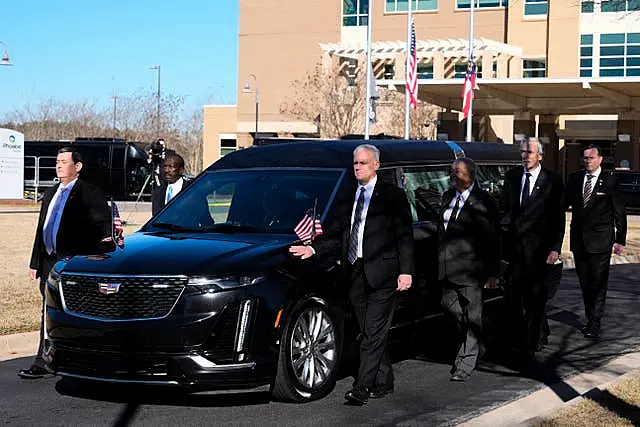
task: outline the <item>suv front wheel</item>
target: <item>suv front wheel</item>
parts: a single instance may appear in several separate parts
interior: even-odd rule
[[[289,317],[281,341],[277,374],[272,391],[273,397],[280,400],[299,402],[315,400],[328,394],[334,388],[342,347],[341,329],[335,315],[329,308],[325,301],[316,297],[312,297],[296,305]]]

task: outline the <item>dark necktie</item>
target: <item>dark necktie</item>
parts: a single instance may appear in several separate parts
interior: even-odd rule
[[[525,174],[525,179],[524,184],[522,190],[521,205],[524,206],[527,202],[529,200],[530,194],[530,180],[531,174],[527,172]]]
[[[461,198],[461,195],[458,195],[450,216],[448,223],[448,227],[449,226],[456,221],[459,210],[459,206]]]
[[[365,188],[361,187],[355,210],[353,222],[350,233],[349,237],[348,250],[348,260],[352,265],[357,260],[358,244],[358,239],[359,229],[362,221],[362,217],[361,219],[364,203],[364,198]]]
[[[587,172],[586,177],[586,182],[584,187],[583,198],[583,206],[586,206],[592,194],[593,187],[592,186],[591,180],[594,176]]]
[[[66,197],[67,188],[61,188],[60,192],[55,202],[50,215],[49,220],[45,226],[43,232],[43,241],[48,254],[55,252],[56,248],[56,238],[59,225],[63,210],[63,202]]]

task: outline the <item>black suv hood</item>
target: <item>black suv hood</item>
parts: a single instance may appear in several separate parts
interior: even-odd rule
[[[105,254],[74,256],[66,264],[62,271],[79,273],[136,275],[140,274],[155,275],[201,275],[220,274],[258,270],[283,261],[288,255],[288,246],[295,241],[295,237],[287,235],[261,234],[175,233],[159,232],[151,233],[139,232],[126,237],[124,249],[119,249]]]

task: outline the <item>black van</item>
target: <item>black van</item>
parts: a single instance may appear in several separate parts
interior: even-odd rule
[[[112,197],[117,200],[131,199],[138,196],[150,171],[147,161],[147,153],[137,144],[120,139],[104,138],[78,138],[73,141],[57,140],[53,141],[29,140],[25,141],[24,161],[24,169],[25,189],[39,194],[57,182],[55,164],[58,149],[68,146],[73,146],[83,157],[82,179],[91,182],[102,189],[107,197]],[[150,193],[151,189],[150,184],[145,192]]]
[[[620,191],[624,199],[627,211],[637,213],[640,209],[640,171],[622,170],[616,170],[612,173],[617,176],[619,185]]]
[[[292,258],[287,249],[297,240],[293,230],[308,209],[315,207],[325,228],[335,199],[353,185],[352,152],[362,141],[309,141],[266,145],[233,152],[212,165],[135,234],[127,237],[125,249],[94,256],[78,256],[57,263],[49,275],[46,291],[47,362],[61,376],[109,382],[156,384],[183,387],[191,390],[269,387],[275,398],[296,401],[314,400],[328,393],[335,383],[337,370],[345,349],[352,348],[358,333],[344,287],[339,285],[336,260],[313,257],[304,261]],[[478,163],[478,183],[497,197],[502,188],[505,170],[521,163],[518,147],[509,144],[396,141],[372,141],[380,149],[382,165],[377,178],[403,187],[412,206],[419,269],[413,288],[402,294],[394,315],[392,335],[440,313],[440,290],[437,283],[435,222],[442,192],[449,187],[449,168],[455,158],[466,154]]]

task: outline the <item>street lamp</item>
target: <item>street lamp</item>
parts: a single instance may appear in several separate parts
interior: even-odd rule
[[[249,77],[253,78],[254,82],[254,86],[253,91],[248,79],[246,80],[244,85],[243,92],[245,93],[249,93],[253,92],[255,95],[255,134],[254,138],[258,138],[258,132],[259,110],[259,95],[257,77],[253,74],[249,74]]]
[[[2,45],[3,49],[3,53],[2,58],[0,61],[0,65],[4,65],[9,66],[13,65],[10,60],[8,54],[5,43],[2,41],[0,41],[0,45]]]
[[[157,101],[156,124],[156,131],[159,138],[160,130],[160,115],[161,93],[161,69],[160,65],[155,65],[148,68],[151,70],[157,70],[157,95],[156,93]]]

